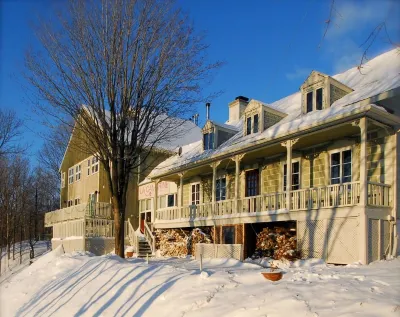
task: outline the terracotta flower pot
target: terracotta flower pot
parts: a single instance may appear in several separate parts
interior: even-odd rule
[[[126,255],[128,258],[132,258],[134,253],[133,251],[128,251],[127,250]]]
[[[273,281],[277,281],[281,279],[283,275],[281,270],[275,270],[274,271],[262,272],[261,273],[264,277],[266,279]]]

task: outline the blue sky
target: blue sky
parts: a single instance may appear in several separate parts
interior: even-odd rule
[[[230,0],[178,0],[178,4],[189,14],[196,29],[207,33],[210,60],[220,60],[225,62],[206,91],[224,91],[219,97],[212,101],[211,110],[211,118],[221,122],[226,121],[228,116],[228,103],[237,96],[241,95],[267,102],[272,102],[295,92],[313,69],[332,75],[357,65],[360,61],[363,50],[360,46],[379,23],[386,22],[388,32],[393,42],[400,43],[400,29],[398,19],[400,15],[400,1],[388,0],[351,1],[335,0],[330,27],[324,40],[321,42],[329,16],[331,0],[278,1],[254,0],[250,1]],[[54,1],[36,0],[0,0],[0,108],[14,108],[20,117],[26,121],[24,139],[30,146],[29,151],[33,158],[42,142],[38,134],[46,130],[40,125],[40,121],[33,113],[33,104],[26,98],[22,75],[24,54],[29,46],[36,47],[33,31],[30,26],[39,16],[51,16]],[[369,58],[393,48],[383,32],[369,50]],[[199,105],[200,123],[204,123],[205,109],[204,105]],[[56,5],[63,5],[63,1],[59,0]]]

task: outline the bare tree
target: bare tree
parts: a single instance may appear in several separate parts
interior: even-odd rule
[[[18,143],[19,139],[21,135],[21,129],[23,122],[19,119],[17,117],[15,112],[11,110],[4,110],[0,109],[0,158],[8,155],[20,153],[22,152],[22,149]]]
[[[115,228],[115,250],[117,255],[124,257],[124,226],[126,199],[129,179],[152,150],[167,146],[168,142],[186,132],[181,127],[184,119],[193,113],[196,104],[206,99],[202,93],[202,85],[206,83],[220,63],[207,63],[206,48],[204,37],[194,32],[186,17],[178,8],[174,1],[149,0],[103,0],[99,1],[70,1],[68,9],[64,9],[56,23],[43,24],[39,27],[38,36],[46,55],[27,53],[26,64],[28,72],[27,77],[43,102],[37,105],[44,113],[65,123],[69,117],[74,118],[74,135],[83,136],[71,146],[98,157],[105,169],[112,198]]]

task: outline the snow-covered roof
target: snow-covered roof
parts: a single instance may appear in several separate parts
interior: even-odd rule
[[[224,123],[220,123],[212,120],[209,120],[211,123],[215,125],[226,129],[235,131],[239,131],[239,127],[237,126],[225,123],[224,125]]]
[[[173,169],[211,157],[217,157],[222,154],[231,152],[260,143],[269,141],[326,123],[374,109],[386,110],[378,106],[371,104],[362,104],[361,101],[393,89],[400,87],[400,57],[396,49],[375,57],[363,66],[360,72],[357,66],[332,78],[355,90],[333,103],[330,108],[305,114],[301,114],[301,92],[297,92],[270,104],[262,103],[266,106],[288,114],[285,118],[259,134],[243,135],[242,130],[243,120],[234,123],[239,132],[216,149],[203,151],[201,139],[185,147],[180,156],[173,156],[158,165],[151,173],[150,177],[163,174]]]

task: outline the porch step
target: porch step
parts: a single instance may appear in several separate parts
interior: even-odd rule
[[[146,240],[142,239],[138,241],[138,245],[139,249],[137,253],[137,257],[142,258],[146,258],[147,256],[151,257],[152,255],[151,247],[150,246]]]

